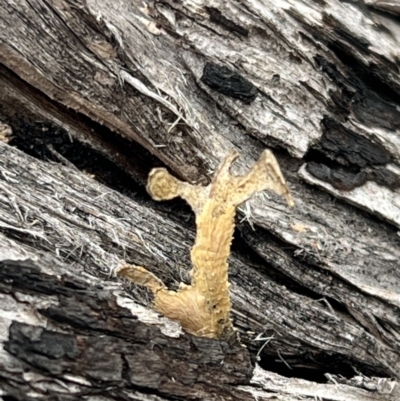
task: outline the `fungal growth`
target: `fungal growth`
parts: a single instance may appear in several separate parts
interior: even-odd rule
[[[278,164],[273,154],[267,149],[250,171],[245,176],[233,176],[230,172],[231,165],[239,156],[235,150],[226,156],[210,184],[205,187],[192,185],[178,180],[162,168],[153,169],[149,176],[147,189],[152,198],[159,201],[168,200],[180,196],[188,202],[196,214],[197,236],[191,255],[193,267],[191,274],[191,285],[180,284],[178,291],[168,290],[162,281],[143,267],[128,265],[121,266],[116,273],[135,283],[146,287],[154,293],[154,308],[168,318],[178,321],[186,332],[199,336],[219,339],[229,342],[236,336],[230,317],[231,303],[229,293],[228,270],[227,260],[229,255],[234,229],[234,219],[237,206],[249,199],[254,193],[268,189],[284,196],[290,206],[294,204]]]

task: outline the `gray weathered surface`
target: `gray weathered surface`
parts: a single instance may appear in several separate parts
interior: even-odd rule
[[[187,277],[190,245],[193,239],[193,232],[149,208],[105,187],[74,169],[38,161],[0,142],[1,193],[0,224],[3,232],[0,242],[1,250],[2,340],[6,348],[1,352],[2,371],[10,373],[27,365],[34,371],[45,369],[28,384],[35,391],[44,374],[49,382],[45,388],[58,393],[63,392],[59,384],[53,389],[54,376],[64,383],[74,382],[76,394],[83,394],[80,385],[90,386],[93,392],[97,391],[93,381],[103,376],[106,383],[154,388],[169,395],[202,397],[203,391],[201,372],[195,369],[188,379],[186,363],[195,364],[190,350],[180,343],[173,345],[172,358],[178,358],[184,351],[188,362],[165,362],[169,351],[164,349],[165,340],[151,338],[151,331],[136,333],[144,328],[133,323],[131,313],[147,324],[156,324],[166,336],[188,339],[176,325],[157,319],[156,315],[130,301],[119,283],[109,280],[111,270],[124,260],[148,266],[167,282],[177,283]],[[324,353],[350,359],[365,372],[397,376],[395,361],[398,355],[379,340],[379,333],[370,336],[361,325],[309,298],[292,292],[271,277],[262,276],[263,267],[233,255],[231,261],[234,318],[250,351],[255,352],[263,343],[256,334],[273,335],[265,349],[285,356],[286,363],[296,362],[301,354],[309,355],[302,363],[315,364]],[[354,305],[354,314],[367,315],[366,308],[380,315],[384,304],[356,293],[331,277],[329,296],[347,296]],[[232,379],[223,379],[234,385],[245,383],[251,368],[240,358],[233,362]],[[132,360],[142,360],[141,365],[129,366],[131,344],[114,343],[121,336],[127,340],[147,344],[146,355],[135,353]],[[219,394],[226,392],[239,399],[246,399],[241,391],[258,392],[255,388],[239,389],[218,387]],[[172,370],[182,378],[167,385],[161,377],[176,363],[180,367]],[[314,281],[304,273],[310,287],[328,278],[323,272]],[[395,326],[395,309],[386,307],[386,319]],[[387,387],[378,387],[375,400],[386,399]],[[211,373],[207,364],[204,372],[217,381],[223,372]],[[164,356],[151,356],[157,340]],[[148,372],[140,379],[125,379],[142,370]],[[243,235],[250,244],[254,232],[246,228]],[[2,391],[9,393],[15,379],[10,379]],[[128,373],[123,369],[119,357],[128,361]],[[269,255],[274,246],[273,241],[267,241]],[[256,244],[253,248],[262,255],[265,251]],[[157,382],[142,382],[148,376]],[[135,297],[143,301],[143,295],[136,293]],[[279,247],[275,253],[285,257]],[[93,360],[92,354],[104,354]]]
[[[236,323],[253,356],[263,343],[254,339],[261,333],[274,337],[263,350],[261,357],[283,358],[291,367],[324,368],[327,373],[354,365],[367,374],[400,377],[399,329],[400,285],[399,191],[400,125],[399,22],[390,15],[398,12],[390,2],[290,1],[186,2],[86,1],[5,1],[0,4],[0,119],[10,126],[14,137],[10,143],[44,160],[58,160],[70,169],[39,164],[3,146],[2,229],[6,236],[35,248],[40,245],[58,259],[97,275],[108,271],[122,260],[145,265],[170,282],[179,282],[189,267],[189,251],[194,235],[193,223],[185,221],[186,209],[152,204],[143,192],[142,184],[150,168],[162,161],[180,177],[205,183],[227,150],[235,146],[242,155],[237,168],[241,172],[254,161],[265,146],[273,147],[296,201],[296,208],[290,211],[279,198],[263,193],[243,207],[243,217],[257,228],[254,233],[245,221],[241,226],[232,262],[233,293]],[[257,99],[247,104],[210,89],[201,79],[204,66],[209,62],[233,69],[258,88]],[[392,181],[368,182],[349,190],[350,183],[324,181],[306,170],[305,163],[313,161],[343,168],[350,174],[372,174],[378,168],[393,172]],[[88,183],[75,167],[95,175],[100,180],[129,194],[131,199]],[[70,193],[56,200],[55,194]],[[69,192],[68,185],[79,185]],[[106,171],[117,167],[111,175]]]

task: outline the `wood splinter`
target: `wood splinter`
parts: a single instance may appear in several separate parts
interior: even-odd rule
[[[269,189],[285,197],[290,206],[295,205],[275,157],[269,150],[265,150],[253,168],[245,176],[233,176],[230,172],[230,167],[240,154],[233,150],[225,158],[210,184],[206,187],[193,185],[180,181],[171,175],[163,168],[154,169],[150,172],[147,189],[152,198],[159,201],[172,199],[179,196],[189,203],[196,215],[197,234],[195,244],[191,252],[193,268],[191,272],[191,285],[180,284],[178,291],[170,291],[159,278],[144,268],[127,264],[118,268],[116,273],[135,283],[146,287],[154,293],[154,308],[168,318],[178,321],[186,332],[199,336],[219,339],[229,342],[236,336],[230,317],[231,301],[230,303],[227,259],[229,255],[234,229],[234,220],[236,209],[239,205],[247,200],[256,192]]]

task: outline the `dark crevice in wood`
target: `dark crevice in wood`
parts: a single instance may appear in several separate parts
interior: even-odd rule
[[[357,50],[361,53],[366,53],[368,50],[368,48],[371,44],[366,38],[357,36],[354,32],[351,32],[348,28],[332,15],[324,12],[323,17],[323,21],[325,24],[325,29],[331,28],[336,34],[335,36],[341,39],[344,42],[338,43],[339,47],[341,43],[342,47],[344,43],[348,46]]]
[[[387,19],[395,23],[400,24],[400,7],[395,3],[391,3],[393,4],[383,2],[380,4],[372,4],[366,5],[376,14],[382,16],[386,19]],[[397,6],[397,11],[396,8],[396,4]]]
[[[288,378],[295,377],[319,383],[325,383],[327,382],[323,368],[300,367],[292,368],[286,357],[281,359],[276,355],[263,355],[260,359],[259,364],[263,369],[277,373]],[[303,356],[302,360],[300,364],[305,362],[307,358]],[[313,363],[315,366],[315,361],[313,358]],[[286,360],[284,363],[282,359]],[[288,364],[286,366],[285,362]],[[291,367],[289,369],[288,365]]]
[[[400,103],[397,99],[395,104],[394,102],[390,103],[381,99],[378,95],[370,91],[365,91],[362,93],[358,93],[354,100],[353,109],[355,115],[360,122],[371,127],[381,127],[388,130],[395,131],[400,128],[400,111],[398,110]],[[384,83],[382,86],[385,87]]]
[[[89,173],[93,172],[99,180],[103,180],[111,187],[118,187],[119,181],[130,180],[142,184],[146,182],[148,173],[151,168],[165,166],[146,149],[138,143],[120,136],[82,114],[54,101],[22,80],[12,72],[5,67],[0,65],[0,78],[6,81],[15,89],[15,93],[24,93],[24,98],[19,98],[17,105],[12,97],[6,97],[0,105],[0,119],[12,128],[13,134],[8,144],[16,147],[33,156],[43,160],[60,161],[49,149],[49,145],[53,146],[55,150],[81,170],[87,169]],[[45,118],[41,117],[28,109],[29,102],[34,103],[38,107],[53,113],[67,126],[72,123],[72,127],[78,130],[80,137],[76,137],[67,132],[64,128]],[[126,183],[125,188],[136,186],[132,183]],[[94,149],[93,144],[97,145],[98,149]]]
[[[15,109],[13,104],[0,104],[0,114],[1,120],[12,128],[13,132],[9,144],[40,160],[61,163],[60,159],[50,150],[49,145],[60,155],[80,170],[93,176],[97,181],[161,212],[168,213],[174,218],[177,214],[191,220],[193,214],[189,206],[183,200],[179,199],[161,203],[152,201],[145,190],[148,173],[154,167],[166,167],[162,162],[139,144],[122,137],[74,110],[68,109],[47,98],[44,94],[22,81],[11,72],[4,67],[0,66],[0,74],[3,73],[6,79],[23,89],[24,93],[29,93],[35,101],[48,109],[53,108],[63,115],[91,131],[95,141],[98,137],[105,149],[110,149],[104,153],[94,148],[91,143],[83,142],[85,129],[81,131],[83,138],[71,137],[65,129],[30,112],[22,107]],[[129,165],[125,164],[118,156],[122,155],[129,161]],[[117,158],[113,156],[118,153]]]
[[[388,102],[396,104],[400,104],[400,93],[393,84],[387,83],[384,75],[385,71],[382,68],[382,64],[380,67],[373,65],[367,66],[361,63],[354,55],[338,42],[333,42],[328,45],[329,47],[348,69],[350,75],[348,79],[358,89],[360,94],[364,95],[366,100],[371,95],[373,94],[376,102],[381,102],[382,106],[387,106],[393,113],[395,109],[392,104],[386,103]],[[376,107],[380,106],[378,103]]]
[[[380,372],[375,370],[371,370],[369,366],[361,364],[358,362],[337,354],[333,355],[324,352],[312,353],[306,351],[301,355],[292,356],[281,353],[283,352],[270,354],[263,353],[258,362],[260,366],[266,370],[274,372],[286,377],[291,378],[297,377],[314,382],[323,383],[329,382],[325,374],[332,374],[341,376],[349,379],[353,377],[357,372],[361,372],[366,375],[371,375],[375,377],[385,377],[385,371]]]
[[[379,58],[379,64],[364,65],[355,55],[358,51],[364,55],[369,54],[369,42],[364,38],[357,37],[331,15],[325,14],[324,19],[326,24],[322,30],[307,24],[307,29],[320,41],[322,40],[343,64],[346,68],[347,77],[343,76],[331,62],[323,61],[324,57],[318,55],[319,63],[329,64],[330,68],[326,71],[330,77],[339,87],[348,86],[358,99],[359,103],[355,108],[360,110],[366,107],[370,107],[369,112],[360,113],[361,121],[378,125],[398,127],[398,117],[399,113],[396,109],[396,105],[400,104],[400,88],[388,77],[393,71],[397,71],[397,66],[383,56],[374,55]],[[289,11],[298,21],[304,24],[304,16]],[[374,102],[367,106],[363,102],[370,96],[374,96]]]
[[[315,65],[320,69],[333,81],[334,81],[340,90],[330,91],[330,96],[332,100],[332,104],[328,104],[329,111],[335,116],[338,121],[346,121],[348,117],[351,105],[354,95],[354,91],[351,86],[352,80],[347,81],[338,69],[337,65],[326,59],[325,56],[317,55],[314,58]]]
[[[381,66],[377,67],[373,65],[368,67],[364,65],[342,46],[338,43],[330,43],[329,47],[343,63],[347,68],[348,77],[344,77],[338,70],[336,66],[326,60],[321,56],[316,57],[316,62],[338,86],[341,90],[340,94],[332,94],[332,100],[336,101],[337,110],[332,110],[336,115],[337,111],[345,117],[349,114],[349,109],[353,110],[359,121],[368,126],[376,126],[391,130],[397,130],[400,126],[400,113],[397,106],[400,105],[400,87],[397,91],[394,83],[388,83]]]
[[[331,110],[335,113],[340,112],[336,115],[346,121],[349,110],[353,110],[359,121],[368,126],[376,126],[391,130],[399,129],[400,113],[397,108],[400,103],[400,95],[393,84],[386,84],[381,65],[379,71],[372,66],[365,67],[350,53],[337,43],[337,46],[331,44],[330,47],[347,67],[349,76],[345,78],[334,65],[328,62],[322,57],[316,58],[316,62],[341,89],[340,94],[332,94],[332,98],[335,102],[336,110]],[[391,155],[379,143],[374,143],[342,126],[339,122],[340,118],[336,121],[326,116],[323,122],[324,132],[320,142],[315,147],[342,164],[363,167],[367,165],[385,164],[391,162]],[[390,171],[385,171],[383,181],[378,173],[372,172],[368,178],[392,189],[398,188],[397,178]],[[362,184],[364,179],[359,180],[355,177],[343,186],[335,184],[330,180],[326,180],[339,189],[350,190]],[[359,182],[359,185],[352,185],[350,181]]]
[[[331,118],[326,117],[323,121],[324,134],[319,142],[314,148],[323,152],[333,159],[337,160],[340,164],[357,166],[361,168],[368,166],[383,165],[391,162],[391,157],[388,151],[381,145],[372,142],[368,139],[344,127],[343,125]]]
[[[369,172],[368,173],[368,179],[375,182],[380,185],[385,186],[393,190],[395,190],[400,187],[400,177],[395,174],[391,171],[385,168],[376,168]]]
[[[280,353],[279,355],[275,354],[271,355],[263,354],[258,362],[260,366],[266,370],[274,372],[286,377],[291,378],[295,377],[319,383],[329,383],[326,374],[332,374],[341,376],[350,379],[356,374],[356,371],[361,372],[366,375],[372,375],[376,377],[386,377],[384,372],[371,371],[369,367],[361,364],[339,355],[332,355],[325,353],[313,354],[306,352],[302,355],[291,356]]]
[[[313,162],[325,165],[331,169],[337,169],[344,166],[334,159],[328,156],[327,154],[316,147],[309,150],[302,160],[305,162]],[[346,170],[350,173],[356,174],[360,172],[360,168],[356,165],[349,165]]]
[[[219,32],[215,27],[214,24],[209,24],[208,20],[201,17],[200,19],[196,13],[192,13],[190,8],[180,9],[180,5],[177,6],[179,7],[175,7],[174,1],[169,1],[159,0],[159,3],[161,3],[173,10],[176,18],[179,23],[181,23],[186,20],[188,20],[192,23],[197,25],[206,31],[211,32],[218,37],[223,38],[227,34]],[[199,55],[203,56],[203,54],[197,50],[189,40],[183,36],[178,35],[176,28],[169,28],[168,31],[172,37],[179,40],[179,42],[183,43],[195,53]],[[170,24],[168,21],[167,23],[168,27]],[[220,26],[223,24],[215,24]]]
[[[205,9],[210,17],[210,21],[217,24],[221,26],[225,29],[240,36],[248,37],[249,30],[237,24],[233,21],[223,15],[221,11],[215,8],[206,6]]]
[[[305,154],[304,160],[308,162],[307,167],[307,171],[318,179],[326,182],[338,189],[344,191],[350,191],[358,187],[363,185],[368,181],[373,181],[380,185],[385,186],[393,190],[395,190],[400,187],[400,178],[394,173],[382,166],[391,162],[392,159],[389,153],[383,146],[372,142],[366,138],[346,128],[338,122],[326,116],[323,122],[324,133],[319,142]]]
[[[7,395],[2,397],[2,399],[5,401],[22,401],[22,398],[13,396],[14,395]],[[24,399],[25,401],[32,400],[32,398],[30,397],[24,397]]]
[[[317,178],[330,184],[337,189],[344,191],[350,191],[365,184],[368,181],[373,181],[382,186],[385,186],[393,190],[400,188],[400,178],[391,171],[384,168],[377,168],[367,172],[365,170],[358,173],[353,173],[342,168],[337,169],[333,169],[323,164],[310,161],[306,167],[307,171]]]
[[[90,146],[77,140],[71,141],[67,133],[62,129],[49,123],[41,122],[35,123],[25,122],[23,116],[17,116],[19,126],[9,122],[13,129],[14,136],[9,142],[10,146],[14,146],[28,154],[44,161],[60,163],[60,159],[49,149],[50,145],[58,153],[80,170],[90,175],[94,175],[95,179],[113,189],[142,201],[148,197],[144,188],[147,175],[151,168],[149,164],[151,157],[147,158],[145,163],[146,155],[143,160],[141,155],[148,153],[136,143],[137,149],[134,149],[136,144],[129,144],[131,151],[131,156],[138,168],[136,178],[126,172],[117,164],[112,160],[94,149]],[[121,147],[128,146],[122,138],[115,138],[113,143],[118,143],[121,139]],[[161,163],[153,163],[156,165]]]
[[[341,375],[345,377],[350,378],[354,376],[354,369],[352,369],[351,364],[347,361],[344,363],[331,356],[321,354],[319,358],[315,355],[308,355],[306,353],[300,357],[302,358],[279,355],[280,357],[276,355],[263,355],[260,359],[259,363],[261,367],[267,370],[272,371],[286,377],[291,378],[296,377],[318,383],[327,383],[328,381],[325,375],[328,373]]]

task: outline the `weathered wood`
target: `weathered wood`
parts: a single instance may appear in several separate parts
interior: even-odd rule
[[[116,342],[115,337],[143,343],[158,355],[152,339],[145,340],[136,334],[136,329],[128,311],[119,309],[116,305],[129,305],[120,285],[107,280],[111,269],[122,263],[122,258],[134,263],[147,265],[167,282],[177,283],[186,277],[189,267],[189,253],[194,229],[187,229],[152,210],[101,185],[74,169],[38,161],[6,145],[0,145],[1,187],[1,225],[3,233],[1,243],[3,310],[1,314],[5,348],[1,359],[5,361],[4,371],[9,371],[17,362],[11,363],[7,353],[14,355],[24,367],[26,362],[33,370],[45,370],[42,374],[59,377],[67,371],[79,377],[78,366],[85,370],[84,383],[98,379],[104,373],[100,368],[105,359],[114,357],[116,344],[109,347],[107,341]],[[256,341],[256,334],[273,337],[264,349],[273,354],[277,352],[295,368],[297,364],[332,367],[336,365],[327,359],[327,354],[334,354],[369,374],[398,375],[391,363],[397,355],[383,344],[378,334],[370,335],[359,325],[307,297],[292,292],[273,278],[262,274],[263,267],[233,255],[231,259],[231,269],[234,317],[251,352],[256,352],[262,343]],[[369,305],[367,297],[357,302],[357,296],[347,287],[347,293],[361,316],[363,308],[374,308],[377,315],[382,305]],[[85,360],[91,351],[101,352],[98,347],[104,347],[104,355],[93,368],[99,376],[93,376]],[[67,334],[65,341],[74,351],[55,350],[47,344],[61,341],[53,331]],[[167,386],[164,394],[193,395],[193,383],[188,387],[174,392]],[[159,372],[152,364],[148,369],[148,375],[158,377]],[[192,353],[176,344],[177,353],[185,352],[190,359]],[[342,290],[341,296],[347,295],[342,283],[330,284]],[[136,298],[146,303],[146,294],[136,294]],[[120,345],[119,353],[123,354],[129,345]],[[231,393],[239,399],[247,399],[231,389]],[[46,358],[56,358],[52,369]],[[147,388],[153,388],[156,384],[140,383]],[[234,363],[236,372],[244,361]],[[249,372],[249,365],[243,364],[244,372]],[[164,369],[171,364],[163,363],[159,369]],[[120,379],[117,372],[107,373]],[[387,317],[390,321],[390,309],[386,309]],[[83,381],[66,377],[66,381]],[[167,332],[171,333],[170,323],[167,323]],[[82,348],[74,349],[76,341]],[[151,351],[144,359],[151,359]],[[49,355],[58,351],[60,356]],[[169,352],[160,345],[162,352]],[[137,305],[132,311],[138,313]]]
[[[13,245],[45,250],[57,260],[74,264],[74,272],[85,270],[103,279],[121,260],[144,265],[171,284],[186,277],[194,229],[189,213],[181,203],[153,205],[142,188],[149,169],[163,163],[181,178],[206,184],[228,148],[239,149],[242,156],[236,170],[243,173],[267,146],[273,147],[298,207],[290,212],[277,197],[263,194],[245,205],[231,260],[232,290],[235,322],[254,360],[263,342],[255,339],[272,337],[260,354],[262,366],[288,364],[298,375],[302,367],[351,376],[351,365],[367,375],[400,376],[399,327],[400,206],[399,199],[400,124],[399,23],[393,16],[398,8],[389,2],[286,1],[194,2],[91,1],[67,0],[29,2],[5,0],[0,5],[0,120],[12,128],[11,144],[43,160],[59,161],[70,168],[38,163],[2,145],[1,218],[5,244],[12,237]],[[206,65],[217,65],[225,78],[212,85],[204,76]],[[79,168],[95,175],[97,179],[132,197],[131,201],[79,174]],[[135,289],[136,298],[143,300],[147,295]]]
[[[198,398],[211,393],[209,386],[223,396],[231,396],[239,400],[240,391],[233,392],[233,385],[248,383],[252,369],[246,349],[230,349],[227,344],[196,337],[180,336],[176,338],[163,334],[158,327],[143,323],[127,309],[120,307],[109,286],[91,283],[69,275],[49,275],[29,261],[10,262],[4,261],[0,270],[4,306],[10,308],[10,303],[14,307],[30,298],[42,300],[43,305],[35,305],[42,322],[48,321],[51,327],[28,324],[14,320],[9,327],[9,338],[4,343],[4,349],[18,361],[21,370],[27,366],[32,372],[39,371],[50,380],[58,378],[64,382],[72,381],[76,388],[72,392],[60,389],[55,392],[78,396],[85,393],[84,387],[89,387],[89,395],[103,390],[114,397],[130,388],[153,390],[165,395]],[[7,293],[17,294],[17,301],[12,302]],[[21,381],[17,371],[11,382]],[[6,372],[12,366],[5,365]],[[245,400],[252,398],[243,394]],[[20,291],[23,297],[18,298]]]

